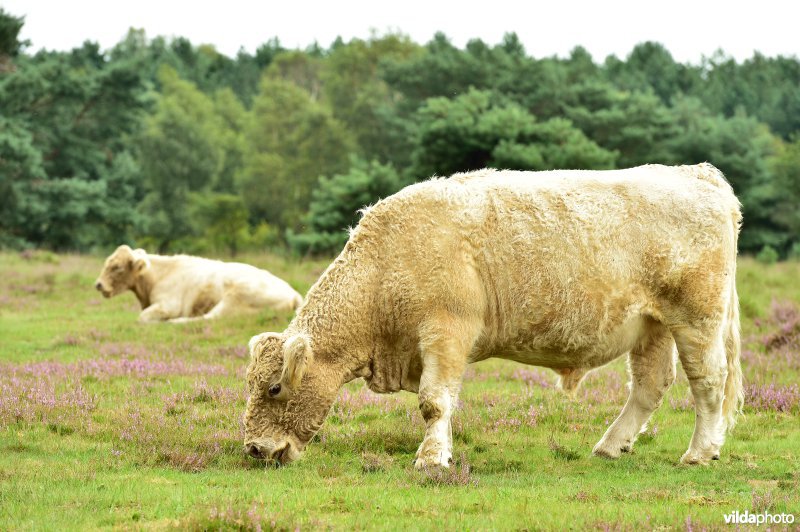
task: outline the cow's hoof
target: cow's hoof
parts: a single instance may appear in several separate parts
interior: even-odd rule
[[[601,440],[593,449],[592,455],[608,459],[616,459],[620,457],[624,446],[620,445],[613,445]],[[631,448],[629,447],[623,452],[627,452]]]
[[[687,465],[709,465],[710,461],[715,460],[719,460],[720,455],[718,451],[694,451],[690,449],[681,457],[681,463]]]
[[[414,466],[416,470],[427,470],[440,468],[445,469],[449,468],[450,464],[450,461],[446,461],[444,462],[436,460],[424,460],[419,458],[415,460]]]
[[[434,452],[426,453],[424,452],[419,454],[414,463],[415,469],[420,470],[435,468],[449,468],[452,461],[452,457],[450,453],[446,452]]]
[[[452,454],[448,445],[432,438],[426,438],[417,450],[414,465],[415,469],[419,470],[431,467],[440,467],[447,468],[452,460]]]

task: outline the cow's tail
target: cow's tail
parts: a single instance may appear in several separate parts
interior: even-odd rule
[[[736,260],[738,240],[738,235],[742,219],[738,199],[732,214],[732,244],[731,256],[732,261],[729,292],[728,311],[725,328],[723,332],[728,371],[725,384],[722,412],[729,431],[733,429],[738,415],[742,413],[744,401],[743,380],[740,359],[741,352],[740,329],[739,303],[736,285]]]
[[[741,347],[740,340],[739,309],[738,298],[734,281],[732,285],[729,316],[725,334],[725,347],[728,371],[725,384],[723,407],[723,414],[729,431],[733,429],[739,414],[741,414],[744,401],[743,381],[740,360]]]

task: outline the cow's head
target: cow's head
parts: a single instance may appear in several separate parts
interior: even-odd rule
[[[304,334],[274,333],[266,333],[252,337],[249,344],[251,359],[246,376],[249,397],[244,418],[245,432],[245,452],[256,458],[275,461],[279,464],[285,464],[299,458],[303,449],[320,428],[336,396],[341,383],[331,362],[314,357],[310,338]]]
[[[106,260],[102,271],[95,283],[95,288],[103,293],[104,297],[112,297],[134,286],[136,279],[149,264],[146,252],[141,249],[132,250],[128,245],[121,245]]]

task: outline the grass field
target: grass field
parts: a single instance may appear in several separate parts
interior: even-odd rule
[[[560,394],[551,371],[494,360],[469,367],[454,426],[456,464],[446,473],[418,473],[411,463],[425,428],[413,394],[376,396],[359,381],[345,387],[320,433],[299,462],[276,470],[243,456],[241,419],[246,399],[243,376],[247,362],[246,342],[255,333],[283,328],[289,317],[268,314],[181,325],[136,323],[138,308],[132,293],[107,301],[91,288],[103,262],[100,257],[0,254],[0,529],[170,528],[213,529],[583,529],[727,529],[722,515],[734,511],[790,513],[800,520],[800,263],[764,266],[747,259],[740,260],[739,278],[744,342],[743,362],[747,392],[745,415],[724,447],[721,460],[705,468],[679,465],[694,424],[691,397],[682,373],[633,451],[615,462],[591,457],[589,452],[622,407],[626,396],[624,364],[621,360],[590,375],[574,400]],[[275,272],[304,294],[328,262],[300,262],[269,256],[253,256],[243,259]]]

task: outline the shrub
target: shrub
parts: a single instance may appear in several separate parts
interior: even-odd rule
[[[321,176],[317,188],[313,191],[309,211],[306,217],[306,230],[301,233],[287,232],[287,241],[294,250],[301,253],[327,253],[339,251],[348,239],[347,228],[358,224],[360,209],[399,190],[402,184],[395,169],[391,166],[382,164],[376,161],[368,162],[355,158],[351,162],[351,169],[345,174],[339,174],[329,178]]]
[[[766,244],[756,256],[756,258],[760,263],[765,264],[773,264],[777,262],[779,257],[778,252],[772,247]]]
[[[787,257],[788,259],[796,261],[800,261],[800,242],[795,242],[789,250]]]

